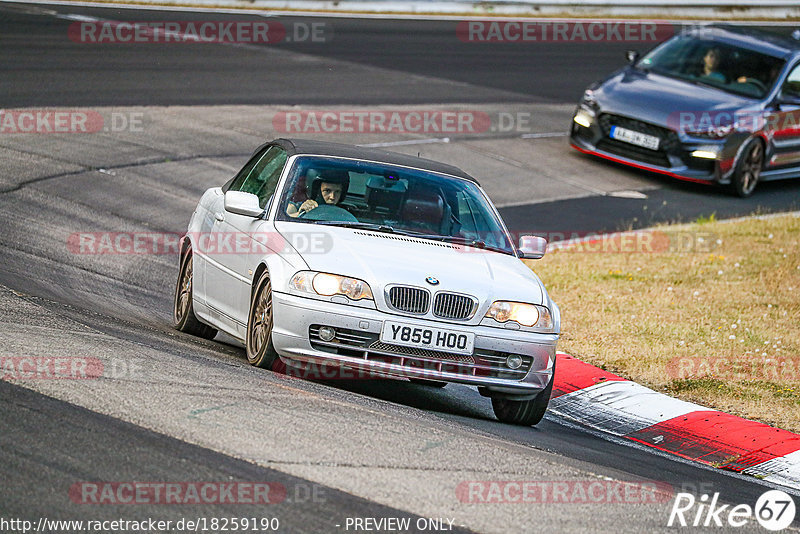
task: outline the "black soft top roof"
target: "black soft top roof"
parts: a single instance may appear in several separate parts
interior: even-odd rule
[[[427,159],[378,149],[338,143],[304,139],[292,139],[280,138],[263,145],[278,145],[285,149],[289,156],[306,154],[311,155],[333,156],[374,161],[403,166],[416,168],[459,177],[477,184],[478,181],[457,167]]]

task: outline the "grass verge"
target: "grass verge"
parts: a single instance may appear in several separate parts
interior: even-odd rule
[[[800,433],[800,216],[790,215],[720,222],[711,217],[690,225],[666,226],[567,246],[550,252],[541,260],[527,263],[541,278],[562,312],[562,331],[559,349],[583,360],[667,394]]]

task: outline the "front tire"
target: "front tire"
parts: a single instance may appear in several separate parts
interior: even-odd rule
[[[176,329],[182,332],[208,339],[212,339],[217,335],[217,330],[199,321],[193,311],[193,256],[190,250],[182,258],[174,297],[173,316],[173,324]]]
[[[248,362],[256,367],[275,370],[276,362],[280,361],[279,357],[273,346],[272,339],[273,315],[271,281],[268,273],[264,271],[256,285],[251,302],[248,318],[246,338],[246,350]]]
[[[764,149],[763,145],[759,139],[752,139],[745,145],[740,159],[737,163],[733,176],[732,181],[733,192],[740,197],[745,198],[751,195],[759,182],[761,170],[763,166],[764,158]]]
[[[553,368],[553,376],[545,389],[532,399],[523,401],[517,401],[511,400],[501,397],[492,397],[492,404],[493,410],[498,420],[504,423],[525,426],[533,426],[539,423],[545,415],[549,402],[553,386],[555,374],[555,362]]]

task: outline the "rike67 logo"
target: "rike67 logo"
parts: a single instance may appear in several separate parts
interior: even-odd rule
[[[764,528],[771,531],[779,531],[788,527],[794,520],[796,513],[796,507],[793,498],[785,492],[778,490],[769,490],[760,496],[753,507],[747,504],[740,504],[733,506],[726,504],[719,504],[719,492],[714,493],[710,498],[708,494],[703,494],[698,498],[692,493],[677,493],[668,521],[667,526],[694,527],[741,527],[749,525],[754,518]]]

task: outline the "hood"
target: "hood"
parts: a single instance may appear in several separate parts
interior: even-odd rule
[[[628,116],[676,130],[682,113],[709,113],[713,117],[733,116],[734,112],[755,105],[754,100],[724,92],[713,88],[687,82],[661,75],[628,68],[615,74],[593,91],[602,112]]]
[[[482,308],[491,304],[490,300],[512,300],[537,304],[545,304],[546,293],[540,280],[523,262],[514,256],[437,241],[410,237],[403,235],[331,226],[319,226],[300,223],[278,222],[275,228],[290,242],[298,242],[291,234],[304,233],[312,240],[324,245],[298,251],[311,270],[331,273],[362,279],[370,285],[378,303],[382,302],[384,288],[390,284],[401,284],[427,288],[433,292],[444,290],[471,295],[478,299]],[[440,283],[434,286],[426,282],[427,277],[435,277]]]

